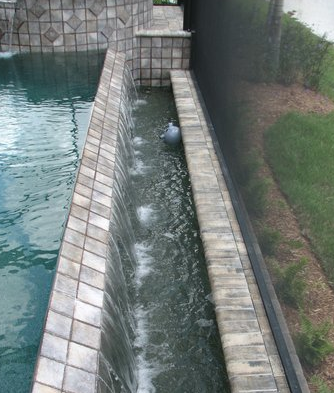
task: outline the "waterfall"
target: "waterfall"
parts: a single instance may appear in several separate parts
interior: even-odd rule
[[[0,19],[1,19],[6,22],[6,30],[4,36],[7,37],[6,43],[1,45],[2,49],[4,47],[8,50],[1,52],[0,57],[10,57],[12,52],[13,33],[15,14],[16,10],[15,5],[16,7],[16,1],[12,1],[8,0],[7,1],[1,0],[0,3],[0,8],[1,12]]]
[[[98,392],[103,393],[125,392],[134,393],[137,389],[136,361],[133,349],[133,343],[135,336],[135,324],[133,316],[131,293],[131,278],[136,270],[135,239],[131,221],[131,209],[129,205],[135,205],[135,196],[132,188],[129,171],[134,159],[132,143],[132,130],[133,126],[132,111],[133,103],[136,98],[135,89],[130,70],[127,69],[121,97],[121,112],[117,145],[118,150],[115,163],[115,176],[113,188],[113,212],[110,227],[110,234],[108,252],[108,264],[106,274],[106,283],[104,300],[101,345],[101,351],[99,361],[99,371]]]
[[[190,186],[183,154],[180,146],[173,148],[161,142],[159,136],[170,118],[175,118],[170,94],[153,102],[153,107],[136,97],[130,72],[124,79],[121,102],[121,114],[119,119],[112,198],[112,208],[106,273],[97,389],[98,393],[149,393],[173,391],[223,391],[222,366],[223,362],[218,331],[215,321],[214,309],[210,301],[210,289],[203,252],[196,226],[192,202],[190,196]],[[135,129],[132,108],[136,108],[135,112],[136,124]],[[148,91],[148,96],[155,96],[154,89]]]

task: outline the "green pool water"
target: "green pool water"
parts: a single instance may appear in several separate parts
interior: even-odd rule
[[[66,218],[82,149],[103,60],[103,55],[82,53],[78,54],[16,55],[8,59],[0,59],[0,332],[0,393],[20,393],[29,392],[37,353],[63,228]]]

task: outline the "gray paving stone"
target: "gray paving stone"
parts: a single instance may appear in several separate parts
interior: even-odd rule
[[[68,220],[67,227],[71,229],[84,235],[86,232],[87,225],[88,213],[85,221],[74,216],[70,215]],[[89,204],[90,206],[90,203]]]
[[[83,265],[81,268],[80,275],[80,281],[88,284],[102,290],[104,289],[104,274],[100,272]]]
[[[74,297],[76,296],[77,287],[79,282],[67,276],[65,276],[57,272],[55,280],[54,289],[59,292],[61,292],[69,296]]]
[[[105,243],[107,243],[109,238],[109,231],[104,230],[95,226],[91,224],[88,224],[87,229],[87,236],[91,237]]]
[[[106,257],[108,248],[107,244],[106,244],[95,239],[89,238],[91,237],[86,237],[85,248],[84,246],[85,250],[86,250],[104,258]]]
[[[70,336],[72,323],[72,319],[60,314],[55,312],[51,310],[49,310],[46,321],[45,330],[57,336],[69,339]]]
[[[41,348],[41,355],[47,357],[47,358],[56,360],[60,362],[65,362],[67,358],[67,353],[68,341],[62,338],[46,333],[45,333],[43,337]]]
[[[83,258],[82,263],[87,266],[98,271],[102,273],[105,273],[106,265],[106,259],[97,255],[86,250],[85,250],[83,254]]]
[[[89,223],[98,227],[104,230],[108,231],[109,229],[109,220],[103,217],[92,212],[90,212],[88,221]]]
[[[75,300],[75,305],[74,318],[78,320],[97,327],[100,327],[101,323],[101,309],[97,307],[88,304],[80,301],[81,300]]]
[[[96,373],[97,369],[98,352],[96,350],[74,342],[70,342],[69,346],[68,357],[68,364],[75,367],[85,370],[92,373]]]
[[[78,299],[79,299],[85,302],[101,308],[102,308],[103,304],[104,293],[103,291],[91,286],[84,283],[79,283],[78,294]]]
[[[77,205],[72,202],[70,213],[70,216],[81,219],[83,221],[87,221],[88,219],[88,210],[82,207]]]
[[[95,348],[96,350],[100,350],[100,342],[101,330],[91,325],[86,324],[76,320],[73,321],[72,335],[71,340],[87,347]]]
[[[58,389],[62,389],[62,384],[64,373],[65,365],[54,360],[53,360],[40,356],[38,362],[35,379],[39,382],[45,384]]]
[[[39,383],[38,382],[34,384],[33,388],[32,393],[61,393],[61,390],[56,389]]]
[[[60,258],[59,258],[57,271],[62,274],[66,276],[69,276],[74,279],[77,280],[79,276],[80,268],[80,264],[77,263],[69,260],[61,256]]]
[[[90,199],[83,196],[77,193],[75,193],[73,194],[72,203],[73,203],[83,208],[88,209],[89,209],[90,205]],[[92,180],[94,178],[93,176]]]
[[[64,293],[53,290],[50,305],[50,309],[65,315],[69,317],[73,317],[74,308],[75,300],[73,297],[68,296]]]
[[[63,238],[65,241],[69,243],[79,247],[82,248],[84,244],[84,240],[85,238],[83,234],[72,229],[68,227],[65,231]]]
[[[67,366],[65,372],[64,388],[66,392],[77,393],[95,393],[95,374],[87,372],[83,370],[69,366]]]

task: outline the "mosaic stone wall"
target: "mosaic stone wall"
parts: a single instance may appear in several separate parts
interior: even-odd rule
[[[115,50],[126,52],[127,59],[132,59],[136,44],[135,33],[139,30],[149,27],[152,21],[153,5],[152,0],[18,0],[15,5],[15,13],[13,21],[12,42],[12,50],[22,52],[78,51],[87,50],[102,50],[108,47]],[[9,50],[11,22],[11,13],[13,9],[13,2],[0,1],[0,51]]]
[[[177,69],[189,69],[191,42],[191,34],[184,31],[174,31],[146,30],[137,33],[138,43],[137,59],[134,63],[133,71],[134,79],[144,86],[170,86],[170,71]]]

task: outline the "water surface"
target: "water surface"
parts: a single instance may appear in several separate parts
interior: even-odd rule
[[[29,391],[45,313],[64,224],[66,218],[81,152],[84,141],[103,58],[94,53],[73,55],[16,55],[10,58],[0,58],[0,281],[0,393],[24,393]]]
[[[214,308],[211,302],[211,291],[192,197],[191,188],[182,145],[174,147],[168,146],[159,138],[169,121],[177,121],[173,97],[169,90],[161,89],[141,91],[139,104],[135,112],[135,129],[134,133],[135,157],[135,165],[132,172],[137,205],[138,222],[135,226],[137,265],[135,276],[135,300],[134,311],[137,328],[135,343],[135,349],[139,371],[139,393],[186,393],[211,393],[228,391],[220,340],[215,318]]]

